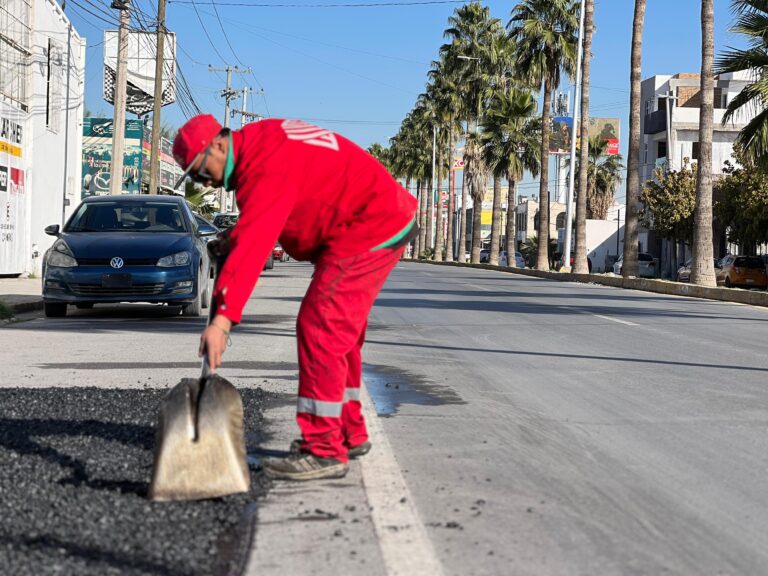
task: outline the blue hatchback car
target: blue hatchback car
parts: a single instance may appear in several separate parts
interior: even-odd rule
[[[219,231],[191,210],[184,198],[175,196],[122,195],[88,197],[80,204],[61,231],[58,225],[47,226],[46,233],[58,237],[43,259],[43,294],[45,314],[49,317],[64,317],[70,304],[80,308],[90,308],[97,303],[142,302],[181,305],[183,315],[199,316],[203,308],[207,308],[212,291],[214,270],[206,249],[207,242]]]

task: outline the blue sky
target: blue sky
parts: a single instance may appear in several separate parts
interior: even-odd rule
[[[208,64],[221,68],[227,64],[252,67],[253,75],[235,75],[233,87],[250,86],[265,93],[250,99],[250,110],[267,116],[305,118],[343,134],[365,147],[374,142],[387,143],[424,88],[431,60],[436,60],[448,19],[460,3],[378,7],[310,8],[308,4],[372,3],[383,0],[216,0],[224,31],[217,20],[210,0],[196,0],[196,7],[212,41],[206,37],[192,3],[170,2],[167,7],[168,28],[177,34],[179,62],[200,108],[222,118],[224,105],[218,93],[224,86],[224,74],[208,72]],[[592,115],[622,118],[621,151],[626,155],[629,61],[633,0],[596,0],[592,76]],[[647,0],[643,58],[643,76],[700,70],[699,0]],[[93,112],[111,114],[111,106],[102,100],[102,36],[109,24],[86,13],[85,8],[105,18],[110,11],[107,0],[69,0],[66,10],[79,32],[88,39],[86,82],[86,106]],[[727,31],[732,21],[729,0],[716,0],[716,50],[743,42]],[[506,25],[516,0],[495,0],[484,3]],[[163,108],[164,120],[177,128],[185,119],[177,104]],[[294,4],[302,8],[227,6],[226,1],[256,4]],[[156,1],[134,0],[135,5],[148,15],[156,13]],[[535,192],[535,183],[524,183],[522,193]]]

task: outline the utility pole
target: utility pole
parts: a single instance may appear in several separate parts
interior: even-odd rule
[[[239,109],[232,110],[231,115],[239,114],[241,117],[241,128],[250,122],[263,120],[265,116],[255,113],[247,112],[247,96],[249,92],[253,93],[253,89],[246,87],[242,91],[242,109],[238,110]],[[255,93],[263,93],[262,89]]]
[[[570,255],[572,243],[571,235],[572,233],[572,222],[573,212],[572,208],[574,195],[574,181],[576,169],[576,152],[577,120],[579,116],[579,111],[582,76],[582,65],[583,49],[582,40],[584,33],[585,9],[585,0],[581,0],[580,15],[580,25],[578,39],[576,82],[574,97],[574,105],[573,120],[571,138],[571,148],[570,152],[571,164],[566,200],[566,211],[565,234],[562,261],[563,267],[570,271],[571,267],[570,262]],[[581,142],[581,146],[588,146],[588,142]],[[580,191],[581,195],[586,191]]]
[[[124,160],[124,139],[126,112],[127,64],[128,33],[130,0],[113,0],[111,8],[120,10],[120,22],[118,34],[118,47],[114,101],[112,155],[110,183],[110,194],[117,195],[122,194],[122,188]]]
[[[149,194],[158,194],[160,136],[161,128],[161,116],[163,85],[163,81],[165,69],[164,53],[165,27],[165,0],[158,0],[158,18],[156,32],[157,33],[154,89],[153,108],[152,135],[150,161]]]

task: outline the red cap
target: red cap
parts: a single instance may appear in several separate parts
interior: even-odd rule
[[[185,123],[179,130],[174,140],[173,147],[173,155],[178,164],[187,172],[198,154],[202,152],[222,130],[222,126],[218,122],[211,114],[195,116]]]

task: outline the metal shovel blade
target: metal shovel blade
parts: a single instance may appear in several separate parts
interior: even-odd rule
[[[247,462],[244,436],[242,399],[236,388],[226,380],[215,374],[199,379],[184,379],[169,392],[161,406],[152,478],[147,496],[153,501],[196,500],[219,497],[249,491],[250,477]]]

